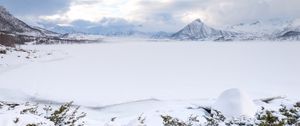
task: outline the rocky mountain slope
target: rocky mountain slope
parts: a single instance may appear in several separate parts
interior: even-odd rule
[[[0,26],[1,32],[11,33],[18,34],[28,35],[37,36],[41,36],[46,35],[43,32],[28,25],[22,21],[16,18],[7,11],[4,7],[0,6]]]
[[[4,7],[0,6],[0,44],[2,45],[9,46],[13,46],[16,44],[24,44],[27,42],[33,42],[37,44],[41,44],[41,43],[45,44],[56,43],[77,43],[94,41],[94,40],[82,39],[79,40],[75,39],[64,38],[60,37],[62,35],[61,34],[54,32],[38,27],[33,27],[27,24],[15,17],[7,11]],[[99,39],[95,40],[95,41],[99,41],[97,40]]]

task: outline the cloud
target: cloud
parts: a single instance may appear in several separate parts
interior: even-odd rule
[[[135,4],[133,4],[137,9],[130,12],[128,17],[132,17],[130,19],[137,20],[143,23],[144,29],[157,28],[158,30],[157,26],[164,27],[163,30],[166,31],[174,31],[178,30],[188,23],[197,18],[203,18],[206,16],[202,14],[204,13],[198,13],[198,9],[203,9],[206,4],[207,4],[207,0],[189,0],[183,1],[177,0],[179,1],[171,0],[160,0],[146,1],[140,0],[135,2]]]
[[[62,12],[68,9],[68,8],[70,4],[70,0],[1,0],[0,3],[0,4],[5,6],[8,10],[15,14],[20,15],[43,15],[47,14],[46,15]]]
[[[50,22],[48,21],[44,21],[38,22],[38,25],[41,27],[58,32],[65,33],[65,30],[62,30],[61,27],[70,28],[72,29],[70,30],[71,29],[66,30],[69,31],[74,32],[72,31],[88,33],[101,34],[106,34],[116,32],[128,32],[137,30],[137,28],[141,26],[137,25],[133,25],[135,24],[133,23],[121,18],[106,18],[106,17],[101,20],[97,22],[93,22],[84,20],[76,20],[66,25],[67,24],[61,24],[57,25],[57,23]]]
[[[209,22],[216,24],[228,24],[257,20],[265,20],[275,18],[298,18],[300,17],[300,13],[298,13],[300,10],[297,6],[300,5],[300,1],[298,0],[244,0],[211,0],[207,7],[201,10],[203,12],[209,14]]]
[[[133,24],[133,25],[142,24],[141,30],[148,31],[157,31],[161,30],[170,31],[174,31],[178,30],[188,23],[197,18],[201,18],[206,23],[213,26],[222,25],[235,24],[243,22],[249,22],[257,20],[265,20],[275,18],[300,18],[300,9],[298,6],[300,2],[299,0],[1,0],[0,3],[6,6],[16,14],[19,15],[24,15],[23,19],[28,18],[32,19],[37,18],[61,24],[70,24],[75,21],[82,20],[97,24],[106,18],[115,19],[121,19]]]
[[[267,20],[276,18],[287,19],[300,18],[300,8],[297,6],[300,5],[300,0],[235,0],[187,0],[183,1],[179,0],[167,0],[165,1],[139,1],[136,5],[140,9],[135,11],[131,13],[137,19],[143,19],[147,23],[154,23],[159,24],[163,23],[166,29],[173,31],[179,28],[197,18],[201,18],[205,22],[210,25],[215,26],[231,25],[243,22],[250,22],[260,20]],[[163,15],[168,15],[166,16],[170,18],[164,18]]]

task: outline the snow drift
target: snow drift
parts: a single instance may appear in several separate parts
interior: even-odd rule
[[[235,89],[229,89],[223,92],[219,97],[214,105],[214,108],[220,111],[227,117],[236,117],[243,116],[250,117],[254,117],[255,113],[256,113],[256,109],[255,105],[248,95],[243,91],[239,89]]]

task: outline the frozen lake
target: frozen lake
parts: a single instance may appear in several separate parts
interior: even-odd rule
[[[174,100],[187,100],[209,98],[216,98],[223,90],[231,88],[240,88],[246,91],[254,98],[259,98],[282,95],[291,98],[299,98],[300,80],[300,42],[152,42],[140,41],[124,42],[122,40],[109,43],[70,45],[49,45],[25,46],[24,48],[43,50],[51,50],[64,53],[56,58],[40,61],[25,64],[8,70],[0,66],[0,88],[19,90],[38,98],[65,102],[66,101],[74,101],[79,104],[91,106],[105,105],[150,98]]]

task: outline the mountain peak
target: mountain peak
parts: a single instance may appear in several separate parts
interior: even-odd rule
[[[209,26],[208,26],[199,19],[196,19],[191,23],[186,26],[182,29],[176,33],[172,35],[173,38],[183,40],[198,40],[210,38],[217,38],[227,36],[231,36],[235,34],[235,33],[232,32],[215,29]]]
[[[199,18],[197,19],[195,19],[194,22],[198,22],[202,23],[201,19]]]
[[[0,5],[0,13],[8,13],[8,12],[5,7],[4,7]]]
[[[6,9],[4,7],[0,5],[0,9]]]
[[[192,22],[192,24],[197,23],[203,24],[203,23],[200,18],[196,19]]]

